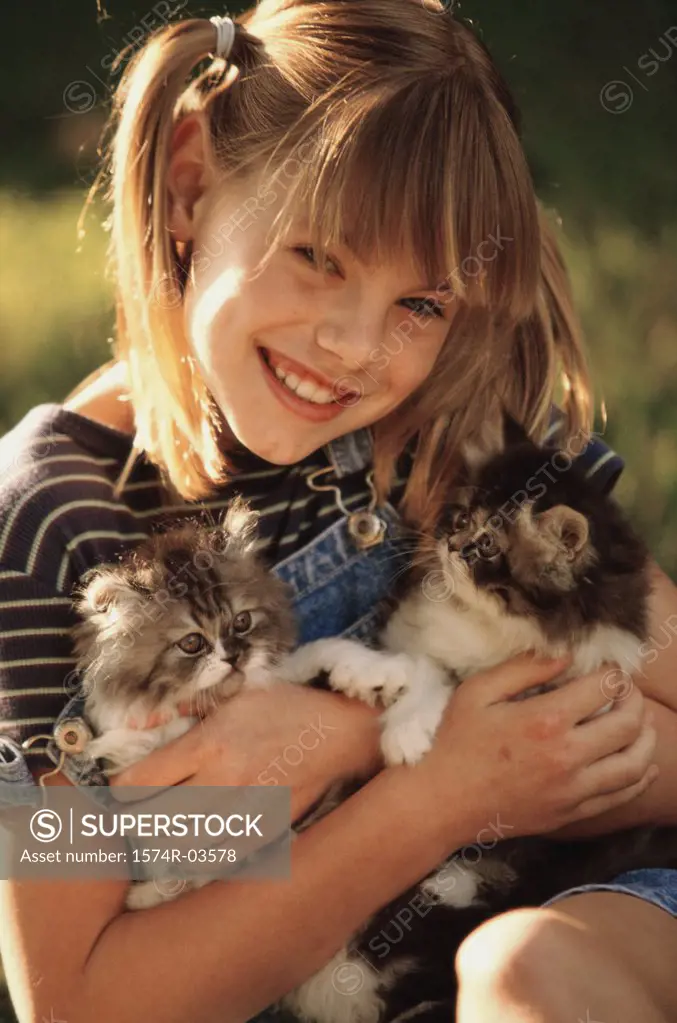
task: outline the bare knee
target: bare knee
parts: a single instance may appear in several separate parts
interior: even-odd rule
[[[465,988],[477,986],[497,992],[517,994],[542,993],[551,983],[558,966],[565,969],[572,964],[572,958],[579,959],[584,953],[584,936],[578,928],[549,909],[538,908],[513,910],[487,921],[468,936],[459,948],[456,959],[456,968],[460,986]]]

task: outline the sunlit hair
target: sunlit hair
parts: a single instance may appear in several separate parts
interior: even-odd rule
[[[186,499],[202,498],[228,478],[228,432],[191,356],[183,320],[182,298],[192,252],[175,243],[168,228],[167,176],[173,128],[186,113],[202,109],[209,118],[216,164],[226,178],[263,171],[273,191],[284,175],[281,207],[271,234],[268,258],[282,242],[294,214],[307,211],[318,253],[345,244],[365,263],[411,255],[426,280],[439,281],[438,301],[456,303],[450,334],[428,379],[398,408],[373,426],[376,482],[380,497],[386,497],[399,455],[411,440],[417,448],[403,506],[406,517],[419,524],[434,505],[440,465],[453,466],[460,445],[505,406],[536,438],[543,432],[559,381],[570,434],[588,429],[590,412],[588,379],[566,275],[551,228],[540,213],[519,136],[518,115],[506,85],[473,29],[431,0],[264,0],[240,18],[230,60],[212,58],[216,31],[207,19],[184,20],[160,29],[130,60],[115,96],[110,168],[112,260],[117,283],[117,359],[126,362],[136,425],[135,444],[163,470],[167,483]]]

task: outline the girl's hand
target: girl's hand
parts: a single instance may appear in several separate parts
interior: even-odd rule
[[[292,790],[292,817],[295,821],[320,797],[332,782],[345,777],[369,777],[381,767],[379,712],[358,701],[336,694],[305,687],[281,684],[266,690],[242,692],[222,703],[186,733],[111,778],[111,786],[157,786],[162,788],[179,784],[201,786],[289,785]]]
[[[447,815],[449,828],[453,828],[454,807],[449,805],[449,791],[461,794],[464,806],[477,808],[476,824],[479,831],[500,817],[507,831],[504,837],[547,832],[571,822],[598,815],[640,795],[654,779],[659,769],[653,764],[656,732],[645,718],[644,699],[637,685],[627,698],[616,702],[608,713],[590,717],[610,702],[601,685],[608,668],[566,683],[561,688],[520,701],[509,699],[531,686],[551,680],[569,666],[568,660],[549,661],[524,655],[464,681],[451,698],[431,752],[413,769],[420,772],[422,799],[429,792],[428,804],[444,828]]]

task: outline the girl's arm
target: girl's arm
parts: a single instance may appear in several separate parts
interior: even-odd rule
[[[415,767],[386,768],[331,814],[301,834],[292,845],[292,877],[288,880],[216,881],[164,905],[131,913],[123,912],[126,882],[3,882],[0,941],[9,985],[20,1023],[35,1023],[43,1017],[77,1023],[144,1023],[155,1019],[168,1023],[241,1023],[271,1004],[323,966],[371,914],[428,873],[459,847],[495,836],[497,827],[512,835],[544,831],[632,799],[650,783],[653,741],[643,722],[643,701],[639,693],[591,722],[582,735],[575,724],[605,704],[598,675],[577,680],[565,689],[515,703],[509,696],[555,677],[567,664],[523,657],[470,680],[453,695],[431,752]],[[237,705],[238,730],[229,732],[219,782],[229,784],[256,783],[262,762],[247,762],[252,745],[281,747],[308,725],[310,702],[324,697],[326,741],[290,776],[296,813],[312,802],[324,769],[324,785],[337,776],[337,752],[345,773],[364,771],[373,762],[376,739],[371,712],[353,701],[303,689],[295,699],[298,715],[261,714],[262,702],[281,696],[272,692],[242,694],[212,713],[227,725]],[[166,752],[173,747],[175,780],[185,779],[187,763],[197,784],[212,776],[218,751],[198,726],[142,762],[149,774],[155,758],[163,765],[163,784],[171,783]],[[145,779],[136,772],[136,784],[158,784],[157,775]],[[204,750],[204,764],[188,762]]]
[[[656,563],[651,564],[652,593],[650,607],[650,622],[649,639],[643,647],[645,658],[645,666],[642,673],[637,675],[635,680],[646,696],[677,714],[677,587]]]

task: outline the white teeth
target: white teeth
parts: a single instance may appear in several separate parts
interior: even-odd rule
[[[292,372],[288,373],[279,366],[273,367],[276,377],[301,398],[315,404],[329,404],[334,400],[331,391],[327,388],[317,385],[309,379],[302,379]]]
[[[308,380],[302,380],[296,388],[297,395],[309,401],[314,399],[315,394],[318,389],[317,385]],[[291,387],[291,382],[288,383]]]

